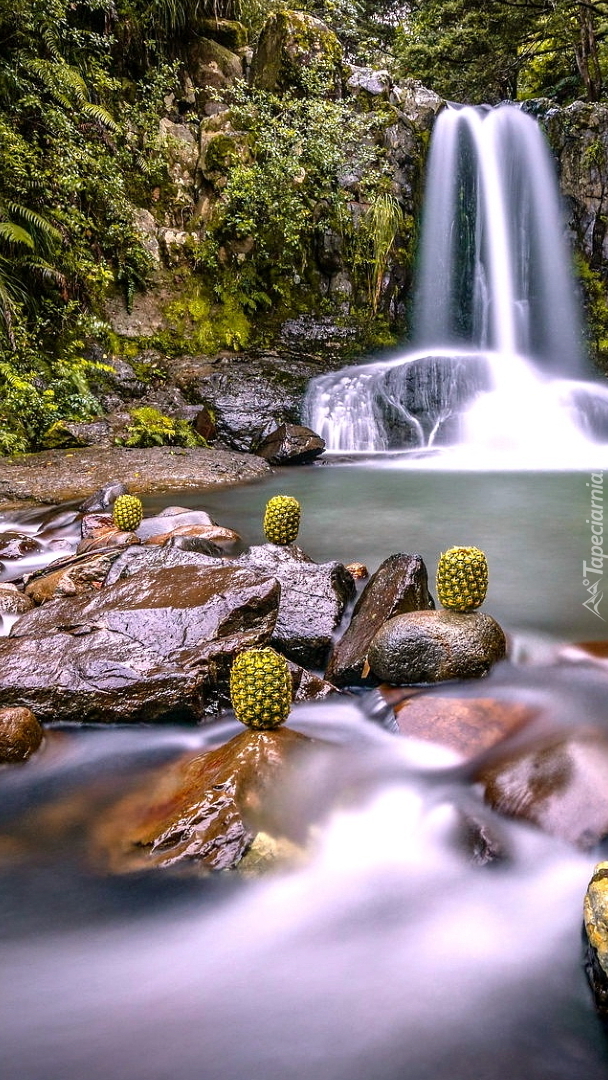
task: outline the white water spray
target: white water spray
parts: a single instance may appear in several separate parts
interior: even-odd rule
[[[312,381],[305,402],[305,421],[325,439],[328,451],[379,452],[459,447],[453,463],[494,464],[497,457],[515,465],[579,466],[597,457],[597,443],[608,443],[608,390],[601,385],[582,381],[585,371],[580,323],[565,243],[559,195],[550,154],[537,123],[512,105],[496,109],[448,108],[437,118],[430,155],[414,320],[415,350],[387,361],[351,367]],[[487,462],[479,462],[480,449],[491,456]]]

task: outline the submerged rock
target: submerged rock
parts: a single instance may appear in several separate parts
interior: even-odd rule
[[[497,812],[532,822],[548,833],[583,848],[591,848],[608,833],[608,737],[600,730],[589,728],[555,736],[515,750],[493,763],[484,766],[475,777],[483,784],[485,799]]]
[[[24,761],[39,748],[43,738],[43,732],[40,724],[35,716],[28,708],[18,707],[8,707],[0,709],[0,763],[12,763]]]
[[[494,663],[506,655],[506,640],[502,629],[492,617],[480,612],[461,613],[428,610],[412,612],[394,617],[384,624],[373,638],[367,655],[371,670],[380,680],[399,685],[434,682],[458,678],[473,678],[485,675]]]
[[[306,667],[321,667],[325,662],[334,631],[341,621],[347,602],[354,596],[355,586],[352,577],[340,562],[317,564],[296,545],[283,546],[268,544],[253,547],[237,560],[238,564],[264,571],[272,575],[280,582],[281,594],[278,616],[271,643],[289,658]]]
[[[349,625],[331,653],[326,672],[326,678],[338,686],[355,685],[369,685],[377,681],[362,674],[371,642],[379,628],[392,617],[398,614],[434,608],[434,602],[428,590],[428,579],[425,565],[420,555],[394,554],[384,561],[369,581],[357,602]]]
[[[531,721],[537,713],[523,703],[499,701],[491,697],[461,698],[454,696],[443,696],[434,691],[425,693],[417,690],[402,691],[380,686],[381,694],[393,705],[400,733],[408,737],[436,742],[452,749],[469,758],[489,749]]]
[[[43,720],[132,723],[165,720],[199,720],[216,705],[218,693],[226,684],[231,658],[239,650],[267,642],[273,631],[279,604],[279,585],[275,579],[234,565],[211,566],[198,564],[153,569],[104,589],[91,599],[56,600],[23,616],[14,626],[8,639],[0,640],[0,700],[9,705],[27,705]]]
[[[244,731],[220,747],[181,761],[159,773],[155,779],[148,779],[142,788],[119,802],[100,824],[96,839],[97,848],[114,872],[139,871],[151,866],[164,867],[182,864],[199,871],[229,869],[237,865],[250,847],[264,820],[264,795],[283,776],[289,763],[311,743],[309,739],[289,729],[281,728],[271,731]]]

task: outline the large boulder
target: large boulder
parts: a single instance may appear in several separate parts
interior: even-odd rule
[[[597,1009],[604,1018],[608,1017],[608,862],[604,861],[596,865],[584,899],[584,925],[587,942],[587,974],[593,991]]]
[[[358,600],[349,625],[333,649],[326,670],[326,678],[338,686],[357,685],[369,685],[373,680],[362,674],[371,642],[376,633],[387,620],[398,614],[434,608],[434,602],[428,590],[428,577],[425,565],[420,555],[394,554],[386,559],[371,578]]]
[[[103,589],[92,599],[56,600],[23,616],[14,626],[10,638],[0,640],[0,698],[4,704],[30,707],[41,720],[133,723],[163,720],[199,720],[215,706],[218,693],[225,688],[231,661],[236,651],[269,641],[278,613],[279,586],[275,578],[232,565],[199,565],[156,568]]]
[[[342,77],[342,47],[338,39],[325,23],[302,11],[280,10],[271,15],[263,27],[252,62],[253,85],[264,90],[281,92],[292,89],[308,92],[313,91],[331,98],[341,97]]]
[[[398,685],[435,682],[449,679],[478,677],[486,674],[493,664],[506,656],[506,640],[503,630],[492,617],[482,612],[459,613],[427,610],[395,616],[383,625],[373,638],[368,653],[368,660],[371,670],[380,680]]]
[[[283,546],[268,544],[253,547],[237,560],[238,564],[272,575],[280,582],[281,592],[278,616],[272,637],[272,644],[289,658],[304,666],[321,667],[325,663],[335,629],[340,623],[347,603],[355,594],[354,580],[343,564],[336,562],[317,564],[295,545]]]

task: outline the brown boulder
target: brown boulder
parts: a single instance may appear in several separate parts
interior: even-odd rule
[[[536,714],[534,710],[520,703],[499,701],[490,697],[461,698],[417,691],[407,693],[399,699],[396,695],[403,695],[403,691],[380,687],[380,691],[393,706],[400,733],[405,736],[439,743],[456,751],[469,758],[489,749],[531,721]]]
[[[88,597],[54,601],[18,619],[8,639],[0,640],[0,699],[10,705],[28,705],[41,719],[125,723],[160,720],[199,720],[216,706],[218,693],[225,691],[231,659],[238,650],[267,642],[272,633],[278,612],[279,586],[274,578],[233,565],[190,565],[157,568],[139,573]]]
[[[475,778],[484,785],[485,799],[495,810],[505,815],[530,821],[548,833],[583,848],[590,848],[608,834],[608,739],[604,732],[594,728],[582,728],[575,732],[561,733],[515,750],[494,763],[482,767]]]
[[[115,872],[140,871],[150,866],[165,867],[181,863],[200,870],[224,870],[237,865],[251,844],[264,818],[265,792],[273,788],[292,760],[310,744],[310,739],[286,728],[270,731],[245,730],[223,745],[195,757],[189,757],[158,773],[155,779],[148,778],[141,789],[121,800],[101,822],[94,841],[101,855]]]
[[[356,604],[348,627],[333,649],[326,669],[326,678],[338,686],[355,685],[370,685],[378,681],[362,674],[371,642],[379,628],[394,615],[420,610],[434,609],[434,602],[428,590],[428,579],[425,564],[419,555],[395,554],[388,557],[371,577]]]
[[[34,715],[28,708],[18,707],[8,707],[0,709],[0,763],[12,763],[24,761],[39,748],[43,737],[43,731],[38,721]]]

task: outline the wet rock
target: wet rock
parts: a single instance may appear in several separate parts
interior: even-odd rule
[[[594,996],[597,1009],[604,1017],[608,1016],[608,862],[601,862],[596,865],[584,899],[584,926],[587,942],[587,956],[586,971]]]
[[[265,794],[283,777],[290,762],[305,750],[311,740],[285,727],[272,731],[244,731],[222,746],[181,762],[148,780],[143,788],[120,801],[101,823],[96,839],[98,848],[115,872],[141,870],[151,866],[167,867],[184,863],[191,869],[222,871],[236,866],[249,848],[260,829]]]
[[[280,583],[281,593],[279,612],[271,643],[289,658],[306,667],[319,667],[324,664],[334,631],[341,621],[347,602],[354,596],[354,581],[344,566],[337,562],[317,564],[295,545],[283,546],[268,544],[254,547],[235,561],[240,565],[257,569],[273,575]]]
[[[202,409],[198,409],[193,419],[193,427],[196,433],[207,442],[212,441],[217,436],[217,426],[215,418],[212,412],[208,407],[204,406]]]
[[[30,610],[33,606],[33,601],[28,597],[13,584],[4,582],[0,584],[0,613],[4,613],[10,615],[20,615]]]
[[[332,684],[315,674],[289,660],[288,664],[292,678],[293,700],[298,702],[323,700],[341,692]]]
[[[102,514],[112,507],[119,495],[128,493],[128,489],[125,484],[110,481],[82,502],[79,508],[84,516],[83,523],[88,514]],[[84,526],[81,526],[82,530],[82,536],[85,537]],[[111,512],[108,516],[111,518]]]
[[[17,704],[29,706],[42,719],[100,722],[138,722],[198,720],[215,707],[218,694],[226,689],[229,668],[234,652],[269,641],[278,613],[279,587],[275,579],[234,565],[210,566],[200,564],[165,567],[141,572],[135,577],[105,588],[91,599],[56,600],[23,616],[14,626],[8,639],[0,640],[0,700],[9,705]]]
[[[39,748],[43,737],[43,731],[38,721],[34,715],[28,708],[18,707],[12,708],[0,708],[0,763],[4,764],[24,761]]]
[[[408,737],[439,743],[454,750],[468,758],[472,757],[492,747],[533,720],[536,714],[534,710],[520,703],[500,701],[491,697],[461,698],[454,696],[443,696],[435,692],[403,691],[380,686],[381,695],[393,705],[400,733]]]
[[[240,483],[260,479],[268,474],[270,467],[263,459],[219,450],[163,447],[145,449],[99,448],[69,452],[59,451],[46,451],[3,461],[3,475],[0,481],[0,496],[54,503],[85,499],[106,485],[127,484],[132,493],[193,489]],[[87,509],[93,510],[96,506],[88,505]]]
[[[204,545],[194,543],[185,546],[185,550],[202,550],[209,554],[221,555],[222,551],[229,552],[237,546],[241,539],[237,533],[232,530],[215,525],[183,525],[175,528],[168,532],[148,538],[145,543],[151,545],[161,545],[179,538],[196,541],[205,541]]]
[[[396,554],[388,557],[371,578],[357,602],[349,625],[332,651],[326,671],[326,678],[338,686],[355,685],[370,685],[378,680],[362,675],[370,645],[375,634],[386,621],[397,614],[433,608],[434,602],[428,590],[428,574],[424,563],[420,555]]]
[[[280,10],[271,15],[263,27],[252,62],[252,78],[254,86],[267,91],[283,91],[290,88],[307,89],[306,74],[312,67],[319,86],[330,99],[341,97],[342,73],[342,48],[336,36],[323,22],[301,11]]]
[[[367,568],[363,563],[353,562],[346,565],[346,568],[355,580],[363,580],[369,577],[369,572]]]
[[[175,545],[169,546],[146,545],[139,547],[132,547],[122,552],[110,569],[105,581],[106,586],[114,584],[121,580],[126,580],[143,571],[149,571],[163,568],[168,569],[178,566],[191,567],[195,569],[202,567],[219,567],[224,565],[223,560],[216,555],[189,551]]]
[[[109,423],[105,420],[101,420],[86,422],[80,422],[61,420],[51,426],[45,435],[43,441],[44,448],[57,449],[75,447],[104,446],[109,445],[111,437],[111,429]]]
[[[273,465],[293,465],[309,463],[322,454],[325,448],[325,441],[313,431],[306,427],[290,424],[282,424],[263,439],[255,452]]]
[[[5,533],[0,535],[0,558],[7,561],[18,560],[30,554],[41,551],[41,547],[37,540],[28,535],[14,534]]]
[[[255,837],[250,847],[238,864],[238,874],[248,877],[258,877],[277,870],[283,871],[295,868],[303,863],[305,859],[305,852],[302,848],[283,837],[277,839],[260,830]]]
[[[484,785],[485,800],[498,812],[532,822],[548,833],[583,848],[590,848],[608,833],[608,739],[602,731],[587,728],[570,733],[557,735],[515,750],[493,763],[482,767],[475,778]]]
[[[373,674],[383,681],[398,685],[434,682],[450,679],[479,677],[487,673],[493,664],[506,655],[506,640],[502,629],[492,617],[480,612],[458,613],[441,611],[415,611],[393,617],[381,627],[372,640],[368,654],[368,661]]]
[[[113,562],[120,555],[120,545],[109,548],[105,547],[99,552],[85,552],[59,560],[30,577],[25,588],[25,596],[35,604],[41,605],[59,597],[73,597],[93,593],[101,587]],[[119,536],[130,536],[134,534],[119,534]],[[101,541],[87,541],[94,544]]]

